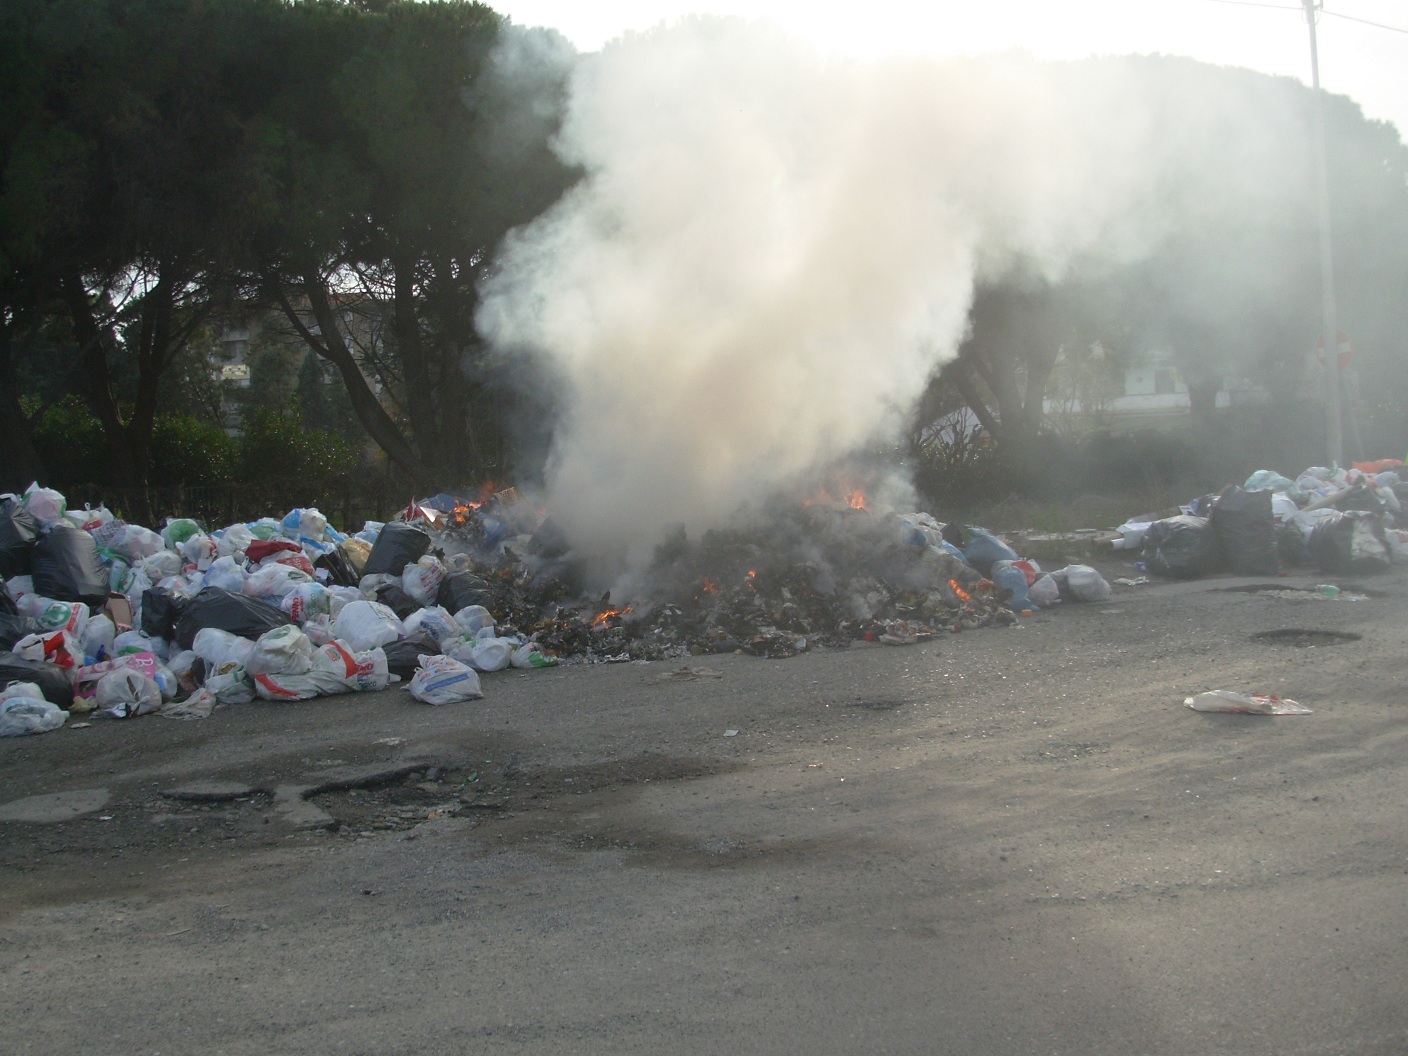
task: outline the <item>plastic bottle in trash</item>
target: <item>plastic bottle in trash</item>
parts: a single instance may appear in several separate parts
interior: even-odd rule
[[[1339,587],[1333,584],[1319,584],[1314,588],[1318,593],[1324,596],[1330,597],[1337,596],[1341,592]]]

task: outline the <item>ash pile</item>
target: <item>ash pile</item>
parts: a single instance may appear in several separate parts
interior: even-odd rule
[[[550,519],[527,524],[513,492],[441,514],[430,500],[410,513],[433,533],[441,517],[447,524],[436,540],[450,568],[467,568],[481,579],[490,610],[552,655],[591,662],[649,661],[720,652],[745,652],[766,658],[787,658],[812,648],[843,648],[859,642],[899,645],[931,640],[936,634],[1015,623],[1019,615],[1067,598],[1101,601],[1110,589],[1093,569],[1075,565],[1046,576],[1035,562],[1022,560],[1001,538],[979,527],[940,524],[928,514],[871,510],[855,491],[842,502],[826,499],[770,505],[766,512],[741,512],[730,526],[708,530],[695,541],[679,529],[657,548],[647,570],[631,578],[629,587],[594,596],[584,591],[584,567]],[[505,530],[523,533],[505,540]]]

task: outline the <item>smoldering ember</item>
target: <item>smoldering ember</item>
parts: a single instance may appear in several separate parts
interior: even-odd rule
[[[1046,572],[982,526],[941,523],[927,513],[878,507],[855,485],[836,485],[736,513],[732,523],[691,538],[681,528],[662,541],[639,571],[618,570],[617,589],[600,590],[600,563],[586,560],[546,513],[515,488],[487,489],[469,497],[444,493],[412,502],[393,520],[344,534],[311,508],[209,531],[191,518],[170,518],[160,531],[125,522],[104,507],[69,509],[65,496],[37,484],[0,504],[0,553],[6,588],[0,620],[4,734],[56,730],[74,712],[204,718],[220,705],[382,689],[403,679],[413,698],[438,705],[482,696],[481,674],[569,662],[650,662],[729,651],[780,660],[811,649],[911,645],[968,629],[1009,627],[1042,608],[1110,598],[1112,587],[1093,567],[1074,563]],[[1132,519],[1108,534],[1086,534],[1085,544],[1140,549],[1147,572],[1177,579],[1229,571],[1262,576],[1303,565],[1331,575],[1378,573],[1408,553],[1408,531],[1392,526],[1408,481],[1399,482],[1403,462],[1386,460],[1347,471],[1312,467],[1293,480],[1268,470],[1175,509]]]

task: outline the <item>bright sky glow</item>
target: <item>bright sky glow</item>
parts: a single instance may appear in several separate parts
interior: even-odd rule
[[[1076,58],[1093,54],[1165,53],[1310,81],[1308,32],[1297,0],[1260,0],[1256,3],[1209,0],[951,0],[869,0],[854,4],[821,4],[779,0],[490,0],[490,5],[522,26],[542,25],[557,29],[581,51],[594,51],[626,31],[641,31],[695,12],[769,19],[823,49],[866,57],[902,52],[940,55],[1022,49],[1044,58]],[[1368,117],[1394,122],[1401,132],[1408,129],[1408,33],[1378,28],[1335,15],[1349,16],[1408,30],[1408,3],[1403,0],[1326,0],[1318,31],[1322,86],[1357,100]]]

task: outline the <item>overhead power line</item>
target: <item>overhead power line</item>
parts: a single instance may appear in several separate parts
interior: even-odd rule
[[[1317,14],[1346,20],[1394,32],[1408,34],[1408,28],[1390,25],[1328,9],[1321,4],[1316,10]],[[1303,6],[1286,4],[1263,2],[1259,0],[1206,0],[1210,2],[1222,3],[1227,5],[1301,11]]]
[[[1321,8],[1321,14],[1346,20],[1382,29],[1400,33],[1408,34],[1408,28],[1393,26]]]

